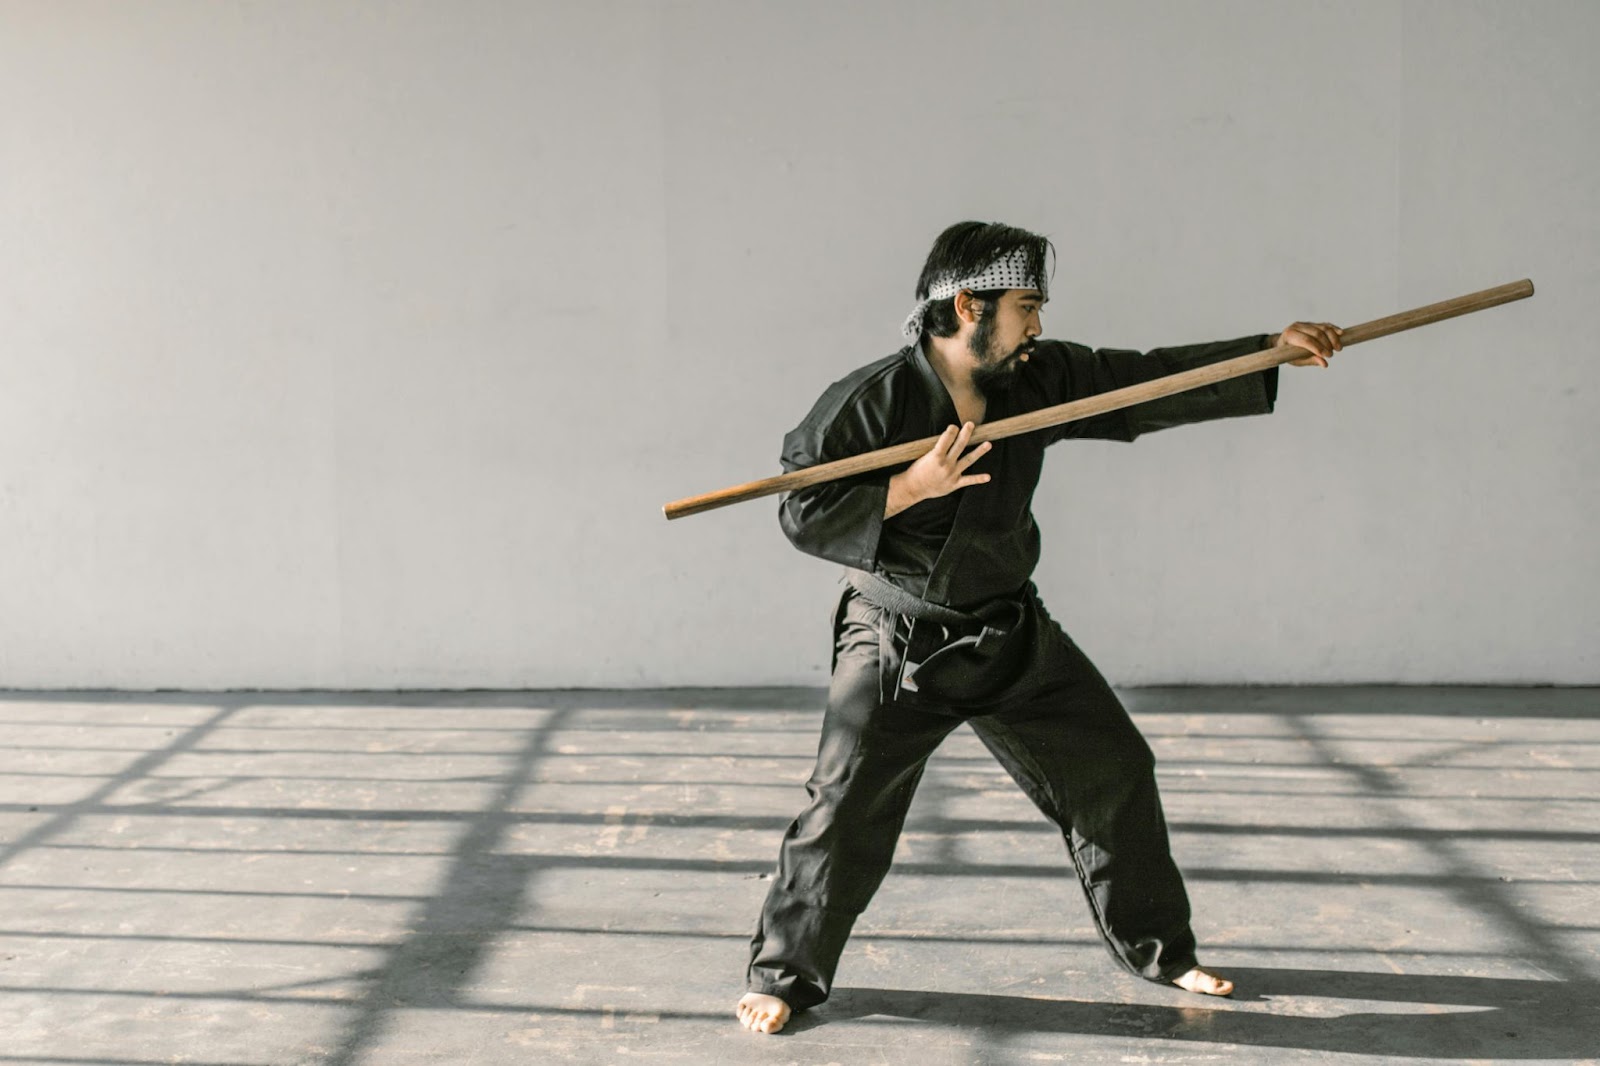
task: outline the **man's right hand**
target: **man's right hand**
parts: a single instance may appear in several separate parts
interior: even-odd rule
[[[924,500],[945,496],[959,489],[988,482],[989,474],[965,474],[966,470],[991,449],[991,442],[983,442],[967,452],[967,446],[976,425],[968,421],[962,427],[949,426],[930,450],[905,470],[891,477],[885,513],[886,519]]]

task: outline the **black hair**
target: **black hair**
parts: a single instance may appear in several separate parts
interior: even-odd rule
[[[1046,277],[1046,258],[1055,254],[1049,239],[1023,229],[998,223],[963,221],[948,227],[937,238],[928,256],[916,286],[915,299],[924,300],[933,285],[945,278],[959,278],[980,273],[996,261],[1023,249],[1027,274],[1041,278]],[[954,296],[930,303],[922,322],[923,332],[939,338],[958,333],[960,323],[954,311]],[[994,289],[972,293],[980,302],[979,318],[989,313],[1006,289]]]

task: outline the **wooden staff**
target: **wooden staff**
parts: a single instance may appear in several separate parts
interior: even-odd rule
[[[1306,356],[1306,349],[1291,345],[1280,345],[1268,350],[1227,360],[1134,385],[977,426],[968,444],[975,445],[1079,420],[1236,377],[1259,372]],[[914,461],[930,450],[939,438],[932,436],[669,503],[662,508],[667,519],[671,520],[741,502]],[[1529,297],[1535,292],[1531,280],[1522,280],[1417,308],[1344,329],[1340,338],[1344,347]]]

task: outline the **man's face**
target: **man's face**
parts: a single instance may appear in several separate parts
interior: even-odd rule
[[[975,362],[973,381],[986,396],[1005,390],[1041,332],[1040,313],[1045,299],[1036,289],[1006,290],[994,306],[987,309],[976,323],[968,341],[969,350]]]

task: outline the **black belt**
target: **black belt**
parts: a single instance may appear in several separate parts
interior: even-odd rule
[[[934,622],[944,626],[964,626],[976,631],[976,636],[960,638],[970,650],[984,657],[993,656],[1003,644],[1022,615],[1020,607],[1015,601],[1002,600],[986,606],[978,613],[964,612],[920,598],[876,575],[859,569],[846,568],[847,583],[866,601],[884,609],[916,619]]]

